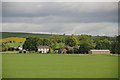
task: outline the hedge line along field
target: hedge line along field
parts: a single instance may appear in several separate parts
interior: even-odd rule
[[[31,54],[14,54],[16,53],[10,54],[4,54],[6,53],[2,54],[2,72],[3,78],[117,78],[118,76],[118,56],[106,55],[91,55],[87,54],[83,55],[67,54]]]

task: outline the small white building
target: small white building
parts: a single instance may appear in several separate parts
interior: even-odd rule
[[[49,46],[38,46],[38,52],[44,53],[48,53],[49,51]]]
[[[20,51],[24,49],[23,48],[22,46],[18,46],[18,48]]]
[[[108,50],[91,50],[87,53],[92,54],[110,54],[110,51]]]

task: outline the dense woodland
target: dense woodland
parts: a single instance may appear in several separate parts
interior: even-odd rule
[[[37,47],[40,45],[50,46],[50,47],[52,50],[53,51],[59,50],[63,48],[67,49],[68,52],[68,50],[67,46],[74,47],[80,46],[80,48],[78,49],[75,48],[69,51],[71,53],[88,53],[89,50],[94,49],[108,49],[112,52],[110,53],[116,54],[114,53],[118,54],[119,53],[120,55],[120,35],[115,37],[99,36],[83,35],[68,35],[70,36],[63,34],[65,35],[46,35],[50,37],[45,37],[45,34],[44,37],[40,34],[40,35],[39,37],[37,33],[37,36],[28,36],[28,33],[26,37],[25,35],[24,38],[19,38],[21,37],[17,38],[7,39],[7,38],[5,39],[4,37],[2,44],[1,43],[2,49],[2,51],[8,51],[10,47],[8,44],[9,43],[14,43],[18,42],[20,43],[24,42],[23,47],[25,49],[31,51],[37,51]],[[13,37],[17,37],[19,36],[15,36]],[[9,36],[8,38],[10,38]],[[43,37],[40,37],[41,36]]]

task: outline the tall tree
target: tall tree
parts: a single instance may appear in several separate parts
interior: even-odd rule
[[[50,40],[48,39],[43,39],[42,43],[43,41],[43,45],[45,45],[49,46],[50,44]]]
[[[57,35],[53,35],[49,38],[52,39],[54,39],[57,43],[64,42],[65,42],[65,38],[63,36]]]
[[[117,38],[117,51],[119,55],[120,53],[120,35],[118,35]]]
[[[78,40],[73,36],[68,36],[65,42],[65,44],[71,46],[71,47],[76,46],[78,46]]]
[[[82,53],[89,53],[87,52],[91,49],[94,49],[96,45],[97,44],[93,42],[95,41],[90,37],[92,36],[86,35],[82,35],[78,36],[78,37],[80,45],[79,52]]]
[[[43,45],[43,40],[41,38],[37,37],[29,37],[27,38],[26,39],[26,40],[23,46],[24,49],[27,49],[31,51],[32,50],[37,50],[37,48],[39,45]]]
[[[108,39],[103,39],[105,40],[100,40],[96,41],[96,49],[110,49],[111,43]]]
[[[58,44],[56,41],[57,40],[51,39],[50,40],[50,45],[49,46],[54,50],[55,50]]]
[[[117,43],[117,37],[114,38],[116,39],[112,40],[111,45],[111,50],[110,48],[111,53],[116,54],[118,53],[117,46],[118,41]]]

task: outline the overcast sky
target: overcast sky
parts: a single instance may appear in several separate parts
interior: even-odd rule
[[[46,32],[53,33],[57,33],[76,34],[85,34],[98,35],[102,35],[113,36],[118,34],[118,3],[116,2],[76,2],[78,3],[72,2],[31,2],[3,2],[2,7],[3,24],[2,31],[5,32],[43,32],[48,33]]]

